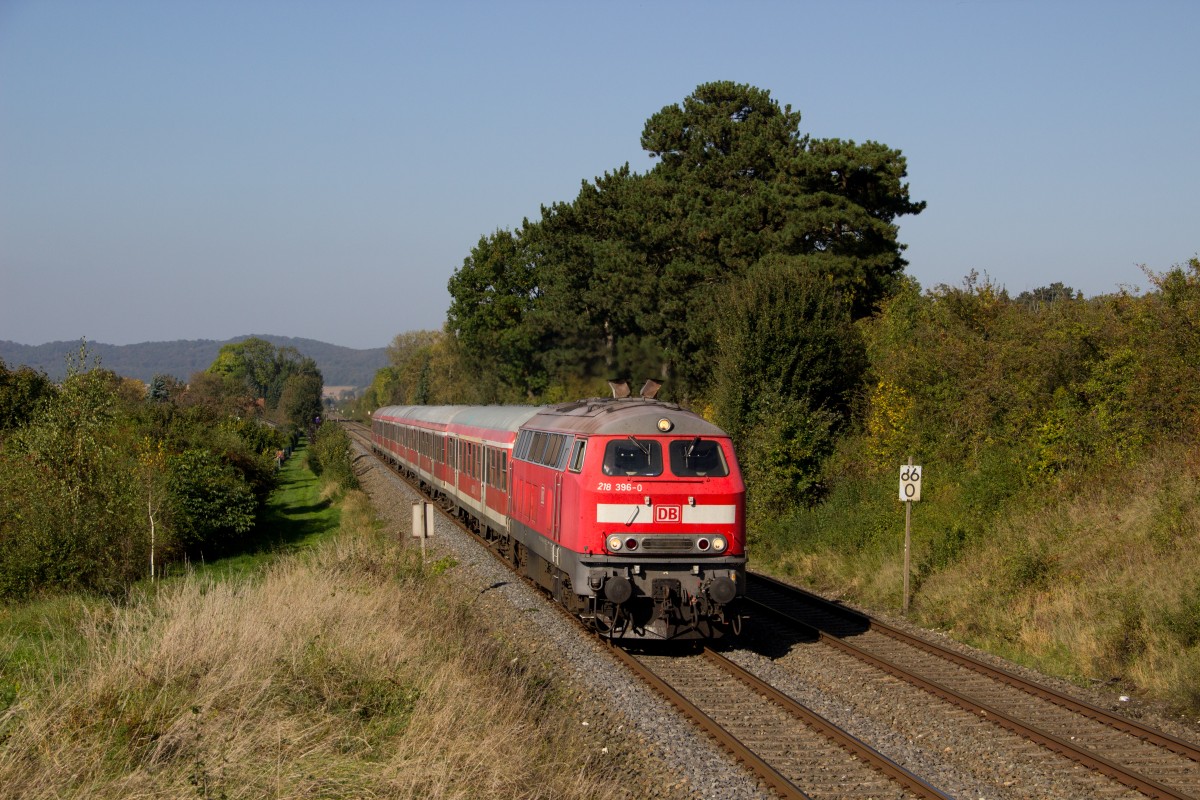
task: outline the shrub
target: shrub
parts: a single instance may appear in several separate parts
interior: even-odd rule
[[[168,458],[168,483],[180,541],[189,553],[227,551],[237,540],[238,535],[248,533],[254,525],[258,504],[251,487],[244,481],[238,471],[210,451],[192,448]]]
[[[354,472],[350,438],[340,425],[326,424],[320,427],[308,452],[309,467],[313,472],[342,490],[356,489],[359,485],[357,477]]]

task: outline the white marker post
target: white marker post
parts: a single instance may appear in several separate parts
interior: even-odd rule
[[[903,591],[902,614],[907,615],[909,607],[909,595],[911,536],[911,515],[912,503],[920,501],[921,487],[922,467],[913,465],[913,460],[910,455],[907,465],[902,465],[900,469],[899,500],[905,503],[906,515],[903,561]]]
[[[424,567],[426,557],[426,540],[430,535],[433,528],[434,517],[432,505],[421,500],[415,500],[412,504],[413,537],[420,539],[421,545],[422,563]]]

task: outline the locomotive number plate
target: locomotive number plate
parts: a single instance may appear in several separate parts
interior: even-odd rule
[[[643,488],[641,483],[617,483],[602,481],[597,484],[596,491],[623,491],[642,492]]]

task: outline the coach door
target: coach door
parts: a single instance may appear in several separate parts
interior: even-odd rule
[[[552,519],[552,537],[555,542],[560,541],[561,537],[561,523],[562,515],[561,508],[562,486],[562,475],[559,473],[555,473],[551,515]]]
[[[480,448],[479,470],[480,476],[479,490],[480,494],[481,510],[486,513],[488,506],[487,500],[488,494],[490,474],[489,468],[491,463],[492,449],[481,443]]]

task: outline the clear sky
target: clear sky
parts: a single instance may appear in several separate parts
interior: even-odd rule
[[[464,2],[242,0],[0,0],[0,338],[30,344],[81,338],[115,344],[178,339],[223,339],[251,332],[306,337],[353,347],[385,346],[399,331],[441,327],[449,301],[445,283],[481,236],[540,216],[541,205],[573,199],[581,183],[627,162],[641,172],[654,164],[638,143],[646,118],[710,80],[756,85],[803,114],[802,131],[815,137],[881,141],[907,155],[912,197],[929,202],[924,214],[899,220],[912,275],[927,289],[979,270],[1014,293],[1059,281],[1091,295],[1147,284],[1137,264],[1162,271],[1200,252],[1200,2],[709,2],[705,0]]]

